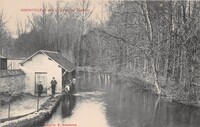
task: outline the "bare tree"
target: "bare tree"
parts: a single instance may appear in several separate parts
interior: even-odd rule
[[[10,46],[10,41],[11,35],[6,26],[6,25],[8,21],[7,20],[9,19],[7,19],[3,10],[1,10],[0,15],[0,54],[4,55],[8,55],[9,48],[11,45]]]

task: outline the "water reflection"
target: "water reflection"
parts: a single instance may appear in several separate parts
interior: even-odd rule
[[[106,107],[107,111],[106,114],[109,119],[109,123],[115,127],[199,127],[200,125],[200,110],[197,108],[176,103],[169,103],[164,101],[158,97],[156,96],[151,95],[147,93],[143,93],[128,89],[124,89],[119,87],[120,88],[115,88],[115,89],[114,93],[110,93],[107,97],[107,102],[105,102],[109,105]],[[112,106],[115,105],[115,107]]]
[[[117,77],[108,74],[86,73],[80,72],[80,77],[77,81],[76,86],[77,92],[72,96],[64,96],[60,105],[56,112],[49,121],[45,123],[70,123],[77,124],[78,127],[200,127],[200,109],[190,106],[183,105],[175,102],[171,103],[165,101],[160,97],[136,90],[127,86],[125,81],[119,81]]]
[[[63,95],[61,99],[61,108],[62,118],[68,117],[72,115],[72,111],[75,106],[76,102],[76,97],[72,95]]]

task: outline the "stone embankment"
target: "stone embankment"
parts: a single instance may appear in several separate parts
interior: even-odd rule
[[[26,116],[22,117],[18,119],[6,121],[2,123],[0,123],[0,127],[27,127],[36,125],[40,123],[49,118],[58,105],[60,101],[61,96],[59,95],[55,95],[55,96],[48,99],[45,103],[41,105],[38,111],[34,112],[33,113]]]

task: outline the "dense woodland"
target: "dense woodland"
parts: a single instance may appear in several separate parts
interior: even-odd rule
[[[145,80],[151,79],[159,95],[167,90],[173,96],[177,96],[180,100],[195,101],[199,99],[199,94],[198,87],[200,80],[200,25],[200,2],[196,1],[125,1],[109,2],[104,8],[108,11],[107,20],[104,20],[104,14],[100,17],[98,22],[94,22],[91,18],[94,7],[88,0],[82,0],[77,3],[62,5],[62,8],[69,8],[75,7],[90,11],[75,12],[65,11],[64,12],[56,11],[57,12],[44,11],[40,14],[33,14],[32,17],[28,17],[24,26],[21,22],[16,23],[18,27],[17,32],[18,38],[12,39],[6,29],[3,10],[0,16],[0,42],[1,52],[6,51],[5,54],[10,57],[26,57],[40,49],[51,50],[59,52],[74,62],[78,66],[88,66],[100,69],[106,71],[136,75]],[[53,5],[43,3],[43,8],[49,8]],[[61,6],[58,2],[56,8],[58,11]]]

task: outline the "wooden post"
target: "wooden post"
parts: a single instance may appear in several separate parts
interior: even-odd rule
[[[9,101],[8,114],[8,118],[10,118],[10,99],[9,97]]]
[[[39,95],[37,98],[37,112],[39,109]]]

